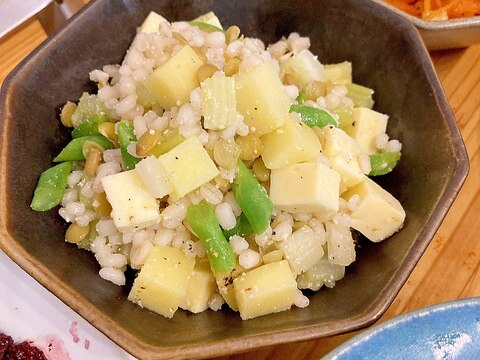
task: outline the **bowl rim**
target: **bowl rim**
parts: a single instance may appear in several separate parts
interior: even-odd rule
[[[396,14],[401,16],[414,24],[418,28],[425,30],[447,30],[462,29],[480,27],[480,16],[471,17],[463,18],[459,18],[447,20],[437,21],[427,21],[409,14],[387,3],[383,0],[370,0],[388,9]]]
[[[445,188],[424,228],[420,233],[417,240],[412,246],[409,252],[409,258],[396,270],[397,274],[386,285],[369,307],[360,315],[340,321],[333,321],[291,329],[281,330],[265,334],[249,335],[218,341],[201,343],[194,347],[186,345],[163,347],[147,344],[112,321],[85,298],[79,299],[75,290],[54,275],[23,248],[7,230],[6,205],[7,186],[4,175],[0,180],[0,248],[16,263],[30,275],[62,301],[118,345],[137,357],[153,359],[182,358],[194,358],[225,355],[288,342],[309,340],[358,330],[374,323],[383,315],[395,298],[406,281],[439,227],[465,180],[469,169],[469,162],[466,150],[454,116],[435,72],[432,62],[416,28],[403,17],[396,16],[383,6],[379,6],[376,1],[368,4],[376,12],[389,18],[393,26],[398,27],[409,41],[413,51],[419,54],[420,64],[430,84],[435,99],[451,134],[452,146],[455,157],[455,169],[451,179]],[[104,2],[110,0],[98,0],[90,2],[48,38],[19,64],[5,79],[0,92],[0,124],[4,130],[0,134],[0,174],[7,174],[7,129],[11,123],[9,108],[11,96],[10,91],[15,75],[30,65],[31,61],[45,53],[66,30],[75,26],[79,19],[92,13]],[[352,0],[360,3],[364,0]]]

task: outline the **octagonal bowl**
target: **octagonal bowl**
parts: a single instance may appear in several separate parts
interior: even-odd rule
[[[361,0],[229,1],[161,0],[93,1],[23,61],[9,76],[2,87],[0,105],[0,247],[18,264],[64,302],[119,345],[139,358],[198,358],[242,351],[263,346],[338,334],[362,328],[376,321],[390,305],[428,245],[460,188],[468,171],[468,160],[460,134],[427,52],[413,24],[377,4]],[[92,255],[64,242],[65,224],[55,210],[44,213],[33,213],[29,205],[39,174],[50,166],[52,158],[68,141],[69,135],[57,119],[56,109],[67,101],[78,99],[83,91],[94,91],[94,85],[88,81],[88,72],[105,64],[120,62],[141,22],[151,9],[171,20],[190,19],[213,9],[225,25],[237,24],[246,35],[260,38],[267,43],[294,31],[311,38],[312,49],[324,64],[348,60],[353,63],[354,81],[375,89],[375,109],[390,115],[388,133],[404,142],[402,162],[392,173],[381,179],[381,184],[403,203],[407,216],[402,230],[380,244],[366,243],[358,252],[356,262],[348,268],[345,278],[333,288],[309,295],[311,304],[305,309],[295,309],[246,321],[231,311],[209,311],[195,315],[179,311],[169,320],[127,301],[128,288],[115,286],[98,277],[98,265]]]

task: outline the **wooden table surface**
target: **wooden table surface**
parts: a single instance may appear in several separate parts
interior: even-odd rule
[[[478,218],[480,209],[480,43],[465,49],[431,52],[432,59],[448,99],[455,114],[466,145],[470,161],[470,173],[459,195],[433,240],[401,291],[380,321],[386,320],[403,313],[441,302],[480,295],[480,222]],[[321,339],[269,347],[255,351],[219,358],[223,360],[257,359],[318,359],[357,333],[350,333],[343,335]],[[47,37],[39,21],[33,18],[0,40],[0,84],[14,67]]]

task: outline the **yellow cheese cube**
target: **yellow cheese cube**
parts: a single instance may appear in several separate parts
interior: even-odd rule
[[[146,261],[135,280],[128,297],[129,300],[141,306],[158,313],[166,317],[171,318],[181,303],[185,301],[195,262],[193,258],[186,256],[183,251],[172,247],[164,246],[156,246],[151,251]]]
[[[135,167],[134,171],[136,171],[141,178],[152,195],[156,198],[161,198],[169,194],[173,191],[173,188],[166,176],[165,172],[158,159],[154,156],[149,156],[140,161]]]
[[[106,176],[102,180],[102,184],[108,200],[112,207],[112,217],[117,228],[122,232],[127,232],[146,227],[159,222],[160,218],[159,206],[155,198],[149,191],[140,177],[135,170],[128,171]]]
[[[191,277],[184,302],[180,306],[180,307],[193,313],[200,313],[208,308],[208,302],[217,289],[216,283],[208,261],[197,260],[194,268]]]
[[[266,167],[270,169],[278,169],[293,164],[311,160],[317,157],[321,150],[320,142],[314,131],[310,127],[299,121],[295,121],[291,118],[288,118],[284,125],[270,133],[261,137],[263,149],[261,154]]]
[[[355,194],[358,194],[361,198],[358,208],[351,213],[351,226],[369,239],[374,242],[378,242],[392,235],[402,227],[406,214],[400,203],[388,192],[382,188],[372,180],[366,177],[364,181],[347,191],[342,196],[347,200]]]
[[[341,129],[334,127],[325,127],[323,128],[314,128],[321,142],[324,155],[330,160],[330,164],[333,170],[337,171],[341,177],[340,192],[341,193],[362,181],[365,176],[362,171],[359,160],[360,148],[356,141]]]
[[[184,104],[189,101],[190,92],[199,86],[197,75],[198,70],[203,63],[202,60],[189,45],[186,45],[175,54],[164,64],[155,70],[143,83],[160,106],[167,109]]]
[[[297,285],[293,274],[286,259],[276,262],[263,265],[241,275],[234,280],[235,297],[238,305],[241,318],[244,320],[271,313],[275,313],[289,309],[294,302],[297,291]]]
[[[329,213],[338,211],[339,207],[339,196],[340,176],[336,172],[325,165],[320,163],[301,163],[291,165],[284,168],[272,170],[271,175],[270,192],[270,196],[275,207],[292,213],[305,212]]]
[[[304,226],[292,233],[292,235],[279,243],[279,248],[283,251],[285,259],[289,262],[290,266],[295,274],[300,274],[308,269],[318,262],[323,257],[324,253],[323,247],[324,239],[315,234],[313,230],[308,226]]]
[[[286,116],[289,112],[291,102],[278,76],[275,72],[270,63],[262,63],[245,72],[237,74],[235,82],[236,89],[237,109],[244,117],[245,123],[250,127],[250,131],[259,136],[266,134],[278,128],[284,124]]]
[[[158,32],[160,23],[164,22],[168,22],[166,19],[157,13],[153,11],[151,11],[145,19],[141,26],[139,30],[140,33],[146,33],[146,34]]]
[[[169,151],[158,158],[159,163],[161,164],[169,181],[173,188],[171,195],[172,199],[178,199],[195,189],[215,178],[219,173],[218,169],[196,136],[187,139]]]
[[[330,158],[330,164],[333,170],[334,170],[339,174],[341,179],[340,186],[340,193],[343,193],[345,191],[361,182],[365,177],[365,176],[361,169],[359,161],[357,157],[352,157],[348,154],[343,152],[336,155]]]
[[[352,120],[351,124],[345,127],[345,131],[354,139],[355,139],[362,150],[368,154],[377,152],[376,143],[377,136],[386,132],[388,116],[367,108],[359,107],[361,108],[354,108],[352,114]]]

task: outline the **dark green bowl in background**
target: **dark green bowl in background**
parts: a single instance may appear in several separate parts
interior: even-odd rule
[[[327,336],[355,330],[372,324],[384,313],[402,287],[435,233],[466,177],[469,166],[464,144],[427,52],[414,26],[406,20],[377,4],[363,0],[225,1],[186,1],[97,0],[91,2],[20,64],[9,76],[2,87],[0,105],[0,247],[18,264],[64,302],[119,345],[137,357],[153,359],[176,358],[198,358],[237,352],[263,346]],[[99,266],[92,255],[64,242],[65,224],[55,210],[45,213],[34,213],[29,205],[39,174],[51,165],[52,159],[68,141],[69,135],[57,119],[57,108],[69,100],[78,99],[83,91],[94,91],[94,85],[88,81],[88,72],[105,64],[120,62],[139,25],[151,9],[171,20],[185,20],[213,10],[225,25],[237,24],[247,36],[259,37],[267,43],[295,31],[311,38],[312,49],[324,64],[352,60],[355,82],[375,89],[376,110],[390,115],[388,133],[403,142],[403,159],[393,173],[381,179],[381,184],[401,201],[408,215],[403,229],[380,244],[367,243],[358,251],[357,260],[347,271],[346,277],[334,288],[311,294],[309,306],[242,322],[237,313],[229,311],[208,311],[195,316],[179,310],[171,320],[127,302],[128,288],[118,287],[98,277]]]

